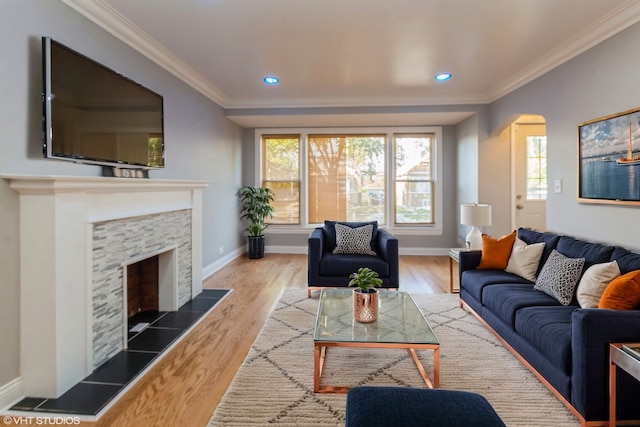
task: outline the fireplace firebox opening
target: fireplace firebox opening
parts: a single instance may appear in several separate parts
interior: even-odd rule
[[[158,311],[158,267],[159,257],[156,255],[127,266],[127,317],[130,318],[141,312]]]
[[[176,311],[178,307],[177,274],[177,252],[175,247],[170,247],[130,260],[123,264],[124,269],[123,274],[124,307],[123,308],[125,342],[129,332],[139,332],[146,328],[153,319],[157,319],[162,312]],[[126,341],[123,347],[127,348]]]

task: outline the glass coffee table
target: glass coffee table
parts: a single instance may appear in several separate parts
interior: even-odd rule
[[[328,347],[346,347],[400,349],[405,349],[409,351],[428,388],[439,388],[439,341],[425,318],[409,294],[402,292],[379,290],[379,316],[377,321],[365,325],[353,320],[352,289],[323,289],[320,298],[314,336],[314,392],[323,393],[345,393],[351,388],[347,386],[321,385],[321,376]],[[415,350],[434,350],[433,380],[433,384],[417,355]]]

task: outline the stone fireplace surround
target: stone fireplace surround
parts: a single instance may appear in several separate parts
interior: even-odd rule
[[[192,299],[191,263],[191,209],[158,213],[105,221],[92,224],[92,279],[91,283],[92,307],[92,348],[93,370],[125,348],[127,333],[126,289],[127,287],[125,271],[128,265],[155,255],[159,255],[159,311],[175,311],[181,306]]]
[[[122,315],[122,267],[132,260],[165,251],[177,254],[168,268],[177,284],[175,298],[178,306],[202,292],[202,191],[208,184],[204,181],[164,180],[87,177],[6,175],[12,189],[19,193],[20,207],[20,269],[21,375],[25,395],[56,398],[87,376],[111,353],[121,350],[126,344],[125,326],[117,322],[126,322],[126,314]],[[105,235],[112,239],[111,249],[102,253]],[[113,233],[99,233],[110,228],[119,232],[120,239]],[[118,288],[115,292],[104,292],[105,286]],[[105,276],[106,267],[113,270]],[[105,301],[112,304],[105,310]]]

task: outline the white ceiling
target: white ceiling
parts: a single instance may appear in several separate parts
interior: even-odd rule
[[[176,75],[227,109],[295,107],[397,106],[475,104],[491,102],[517,88],[640,20],[640,0],[262,0],[61,0]],[[242,125],[257,126],[261,114],[233,115]],[[278,86],[266,86],[261,78],[273,74],[282,80]],[[436,82],[433,75],[443,71],[452,72],[453,78],[446,82]],[[458,112],[450,120],[464,119],[465,114]]]

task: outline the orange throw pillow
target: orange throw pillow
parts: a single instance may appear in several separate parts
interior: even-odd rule
[[[482,236],[482,251],[481,258],[478,269],[494,269],[503,270],[507,267],[508,263],[516,237],[516,232],[515,230],[510,234],[506,235],[498,239],[492,237],[484,234]]]
[[[599,302],[598,308],[625,310],[630,310],[634,309],[640,305],[640,270],[632,271],[613,280],[609,284],[606,288]]]

